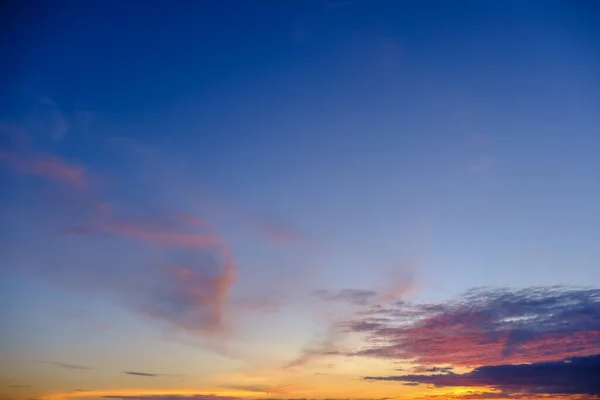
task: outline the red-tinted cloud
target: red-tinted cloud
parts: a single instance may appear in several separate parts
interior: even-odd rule
[[[600,352],[600,289],[574,289],[553,287],[518,290],[478,290],[467,293],[464,297],[448,303],[415,305],[407,303],[399,303],[389,308],[372,308],[372,315],[345,323],[344,327],[349,331],[366,333],[369,347],[348,353],[353,355],[412,361],[418,364],[433,366],[446,365],[469,367],[514,363],[546,361],[564,357],[591,355]]]
[[[115,220],[109,222],[104,225],[104,229],[109,232],[122,236],[138,239],[149,242],[176,248],[206,248],[218,245],[222,240],[216,235],[185,232],[177,230],[162,229],[156,229],[152,227],[146,227],[133,221],[119,220]]]
[[[32,175],[51,180],[62,184],[66,186],[81,189],[86,185],[86,179],[85,174],[86,170],[85,166],[78,164],[72,164],[46,153],[33,153],[25,155],[14,154],[4,151],[0,151],[0,162],[9,166],[15,171],[21,174]]]

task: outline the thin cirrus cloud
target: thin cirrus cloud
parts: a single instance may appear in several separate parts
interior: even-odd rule
[[[342,302],[360,306],[367,305],[370,300],[379,294],[375,291],[362,289],[350,289],[348,288],[337,291],[325,290],[316,290],[312,292],[312,295],[322,300],[327,301]]]
[[[410,360],[418,365],[431,366],[447,365],[467,367],[513,363],[550,361],[567,357],[592,355],[600,352],[600,289],[588,289],[559,287],[541,287],[518,290],[502,289],[474,289],[458,299],[447,303],[429,304],[414,304],[399,302],[393,307],[373,309],[373,315],[346,322],[342,325],[349,331],[365,333],[370,347],[343,353],[347,355],[399,360]]]
[[[68,187],[80,189],[86,186],[86,168],[81,164],[77,164],[69,163],[59,158],[47,153],[39,152],[24,154],[16,154],[5,151],[0,151],[0,162],[7,165],[13,170],[22,175],[27,175],[36,176],[54,181]]]
[[[42,363],[55,366],[63,369],[76,370],[90,370],[93,369],[89,366],[78,364],[53,361],[42,361]]]
[[[201,198],[200,202],[203,208],[213,217],[220,221],[226,222],[230,222],[248,232],[271,243],[304,248],[311,248],[315,246],[314,240],[296,230],[286,226],[274,224],[264,219],[258,218],[245,211],[217,199],[205,192],[196,193],[196,197]]]
[[[153,244],[163,245],[172,248],[197,248],[201,249],[217,246],[223,241],[215,234],[192,232],[169,221],[159,221],[154,218],[140,219],[108,219],[89,224],[75,225],[59,231],[63,234],[93,236],[119,236]]]
[[[515,398],[530,395],[577,395],[600,396],[600,354],[586,357],[576,357],[558,361],[531,363],[533,364],[483,366],[476,368],[470,372],[462,374],[449,373],[426,375],[409,375],[378,377],[365,377],[366,380],[379,381],[392,381],[431,385],[438,387],[485,387],[500,391],[497,395]]]
[[[290,392],[293,386],[287,385],[254,385],[246,384],[248,385],[240,384],[232,384],[230,385],[223,385],[222,388],[227,389],[238,390],[246,392],[251,392],[267,394],[282,394]]]

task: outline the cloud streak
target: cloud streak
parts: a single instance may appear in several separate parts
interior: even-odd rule
[[[145,377],[178,377],[183,375],[169,374],[165,374],[149,373],[141,372],[129,371],[125,371],[122,373],[129,375]]]
[[[52,361],[43,361],[44,364],[47,364],[55,366],[60,368],[72,370],[91,370],[92,368],[88,366],[77,364],[60,362]]]
[[[378,293],[372,290],[356,289],[343,289],[338,291],[320,290],[313,291],[312,294],[323,301],[342,302],[353,305],[362,306],[367,305],[370,300],[378,295]]]
[[[53,181],[61,184],[67,187],[81,189],[87,185],[86,175],[86,169],[84,165],[80,164],[72,164],[50,154],[41,152],[25,154],[15,154],[5,151],[0,151],[0,162],[8,166],[14,171],[20,174],[25,175],[35,176]]]

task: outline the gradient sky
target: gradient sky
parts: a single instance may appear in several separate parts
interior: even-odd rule
[[[0,76],[0,318],[0,395],[7,400],[56,400],[113,396],[121,400],[277,398],[381,399],[456,398],[592,398],[600,389],[590,377],[600,370],[600,9],[595,1],[226,1],[159,2],[73,1],[22,1],[3,4]],[[570,385],[547,381],[550,370]]]

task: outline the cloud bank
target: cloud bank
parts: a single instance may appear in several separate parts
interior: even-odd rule
[[[448,303],[418,304],[399,302],[391,307],[372,307],[360,318],[343,323],[346,331],[366,334],[368,347],[344,353],[348,355],[411,361],[417,364],[434,367],[447,365],[469,367],[515,363],[550,361],[575,356],[586,356],[600,353],[600,289],[567,288],[558,286],[530,288],[520,290],[504,289],[478,289],[470,291],[461,297]]]
[[[576,394],[594,396],[600,396],[600,355],[569,358],[561,361],[541,362],[529,364],[484,366],[476,368],[470,372],[462,374],[449,373],[428,375],[410,375],[379,377],[365,377],[366,380],[383,381],[392,381],[433,385],[437,387],[488,387],[505,393],[523,395],[550,394],[567,395]]]

